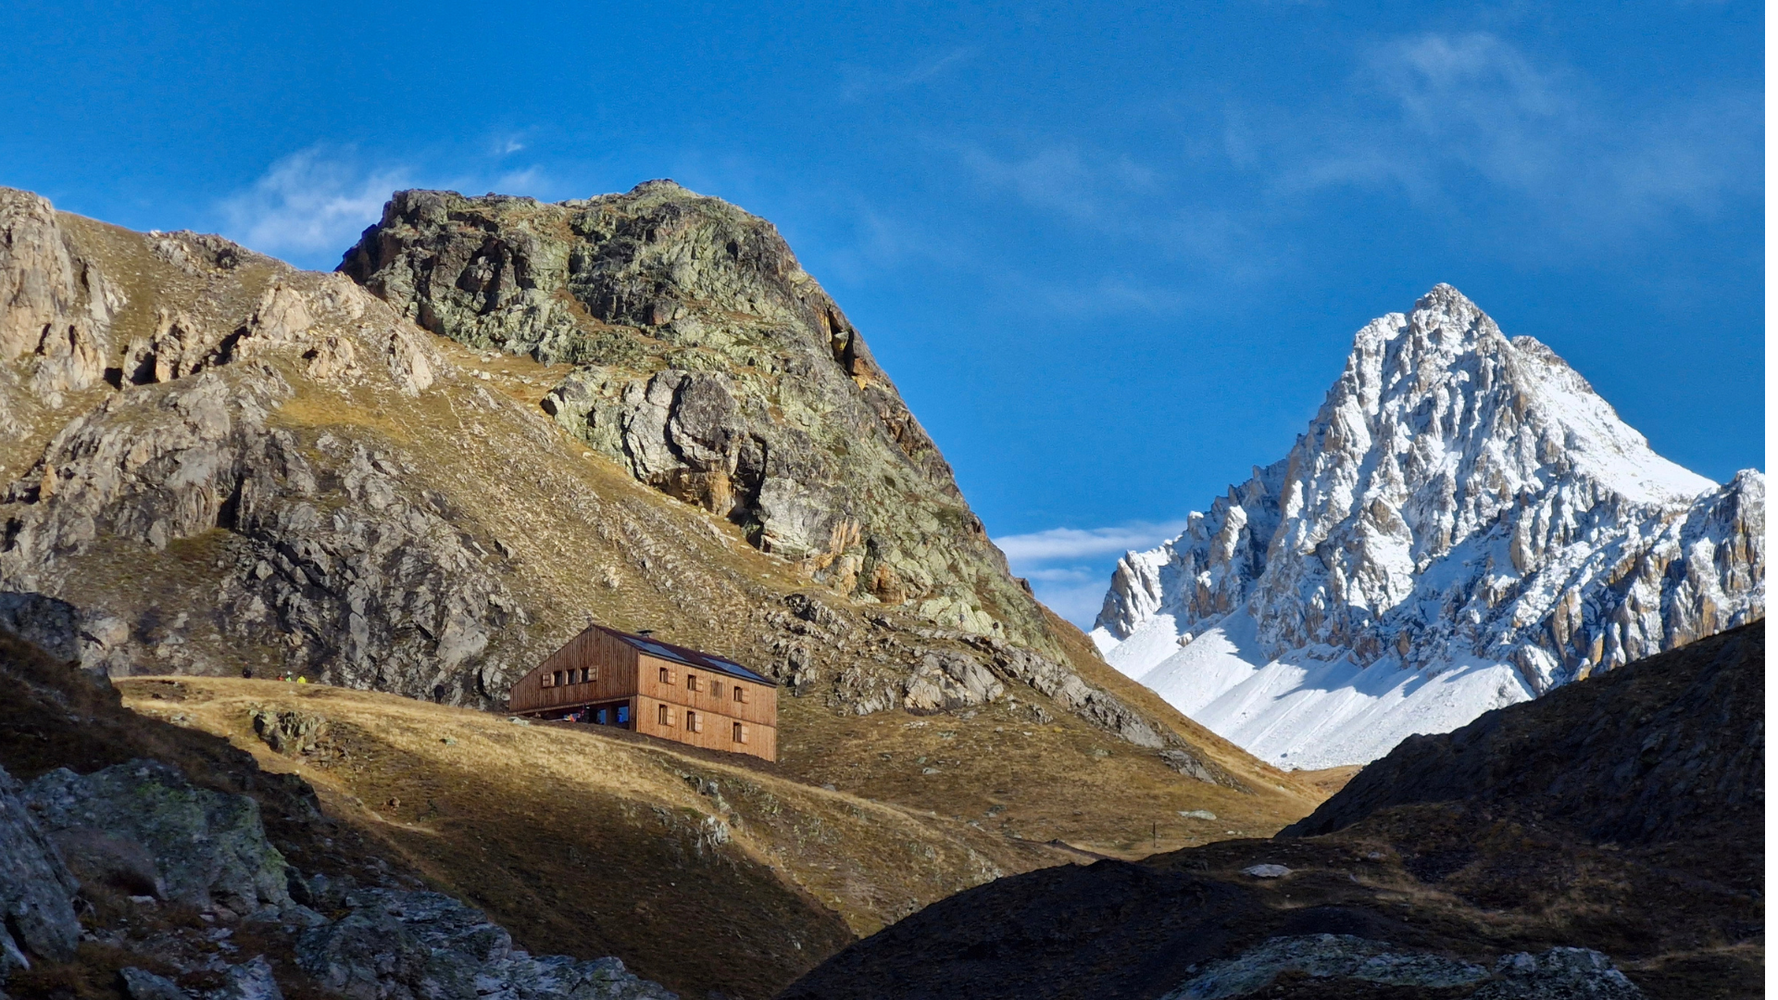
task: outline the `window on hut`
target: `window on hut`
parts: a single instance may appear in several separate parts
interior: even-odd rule
[[[659,669],[659,682],[662,684],[670,684],[670,672],[668,668],[663,667]]]
[[[733,691],[733,700],[737,703],[746,703],[745,689],[740,685],[735,685]]]
[[[732,723],[732,741],[738,743],[746,743],[746,735],[744,725],[739,722]]]
[[[630,708],[627,704],[618,706],[616,712],[616,723],[619,725],[628,725],[630,721]]]
[[[662,726],[671,726],[670,709],[665,705],[658,706],[658,724]]]
[[[701,720],[696,712],[688,710],[685,714],[685,728],[690,732],[702,732]]]
[[[686,685],[688,690],[695,692],[699,690],[699,677],[694,673],[687,673],[686,680]]]

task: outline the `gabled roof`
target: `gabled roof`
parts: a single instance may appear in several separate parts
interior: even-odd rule
[[[729,660],[709,654],[658,640],[650,636],[635,635],[600,625],[595,624],[591,626],[626,643],[641,652],[651,656],[773,687],[779,686],[775,681]]]

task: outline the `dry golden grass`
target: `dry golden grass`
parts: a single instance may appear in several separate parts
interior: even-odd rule
[[[733,996],[766,997],[839,947],[947,895],[1006,873],[1077,859],[1076,855],[905,808],[803,784],[747,758],[679,750],[637,737],[615,738],[588,727],[514,725],[501,717],[373,693],[268,680],[138,677],[121,682],[127,705],[144,714],[212,732],[253,753],[265,770],[298,774],[313,785],[330,814],[366,832],[439,886],[485,909],[533,950],[583,955],[618,954],[642,974],[681,989],[720,989]],[[255,708],[296,711],[326,719],[327,733],[321,752],[288,757],[272,752],[251,730]]]

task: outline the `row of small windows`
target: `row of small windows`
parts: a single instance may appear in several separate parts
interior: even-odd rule
[[[548,672],[541,674],[541,687],[550,687],[594,682],[597,678],[597,669],[588,667]]]
[[[546,688],[595,682],[599,676],[596,668],[586,667],[542,673],[541,686]],[[688,672],[686,676],[686,687],[688,691],[699,692],[704,690],[704,683],[698,674]],[[677,672],[662,666],[658,675],[661,685],[672,685],[677,683]],[[740,685],[732,685],[730,698],[739,705],[748,703],[746,688]],[[709,687],[710,693],[720,699],[723,695],[721,681],[712,681]]]
[[[658,675],[659,683],[670,686],[677,684],[677,671],[661,666]],[[695,692],[704,691],[702,679],[697,673],[688,672],[686,676],[686,689]],[[732,700],[736,703],[747,704],[746,689],[740,685],[732,685]],[[722,698],[722,685],[720,681],[711,681],[710,692],[717,698]]]
[[[684,710],[683,728],[688,732],[699,733],[704,732],[704,721],[701,713],[694,710]],[[674,726],[676,712],[667,705],[658,705],[657,710],[657,722],[661,727],[670,728]],[[748,727],[740,722],[732,722],[731,727],[731,742],[743,744],[748,742]]]

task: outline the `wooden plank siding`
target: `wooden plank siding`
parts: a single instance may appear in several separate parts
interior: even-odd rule
[[[709,749],[751,754],[774,762],[777,758],[777,687],[723,672],[651,655],[599,626],[588,627],[514,684],[509,695],[508,710],[520,715],[552,715],[587,706],[627,701],[631,704],[630,729],[638,733]],[[695,712],[701,723],[695,731],[686,727],[686,712]],[[744,741],[735,741],[735,722],[743,726]],[[661,707],[666,707],[667,723],[661,723]],[[591,671],[590,679],[581,682],[582,671]],[[736,689],[743,693],[743,701],[735,701]]]
[[[509,709],[515,713],[574,707],[600,702],[621,700],[635,695],[638,651],[620,639],[594,627],[578,635],[515,684],[509,696]],[[558,686],[542,686],[545,676],[591,668],[595,677],[590,683],[569,683]]]
[[[706,748],[751,754],[776,761],[777,688],[643,654],[639,658],[635,731]],[[696,711],[703,720],[702,732],[686,731],[683,717],[687,710]],[[746,743],[736,744],[733,740],[733,722],[741,722],[745,727]],[[659,722],[659,707],[666,705],[670,722],[664,726]],[[742,689],[746,700],[738,704],[733,699],[733,690]],[[687,683],[694,678],[699,682],[696,691]],[[660,680],[664,669],[668,680]]]

